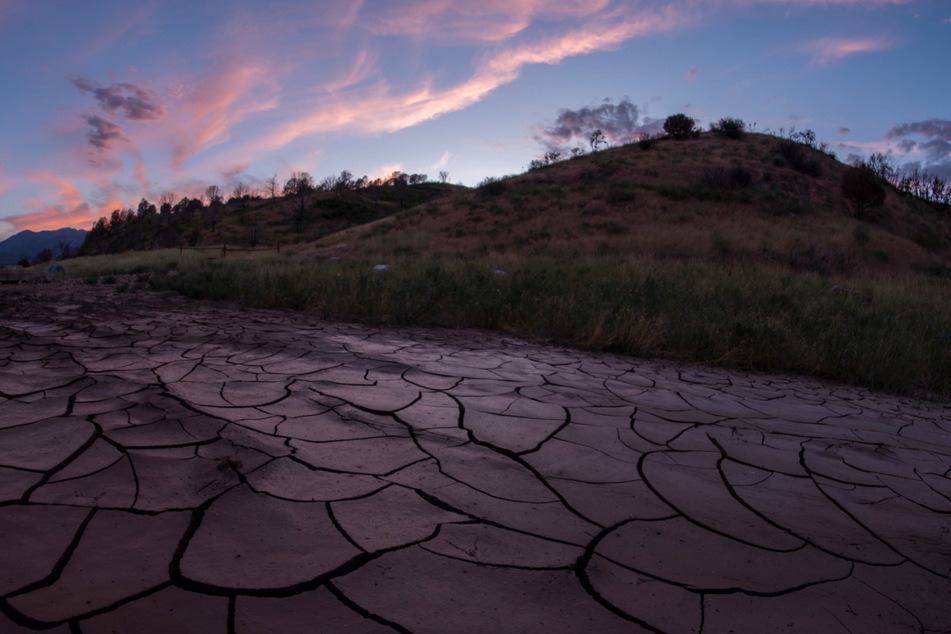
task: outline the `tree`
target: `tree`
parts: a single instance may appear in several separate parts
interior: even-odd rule
[[[214,231],[219,215],[219,207],[221,206],[223,197],[221,189],[216,185],[210,185],[205,190],[205,194],[208,200],[208,207],[209,211],[207,220],[210,222],[211,231]]]
[[[602,130],[600,129],[595,129],[591,134],[589,138],[590,146],[591,144],[592,151],[597,151],[603,146],[607,145],[607,140]]]
[[[441,183],[445,184],[448,182],[449,178],[449,172],[447,171],[440,171],[439,174],[439,179]]]
[[[695,120],[683,113],[679,113],[670,116],[666,119],[663,125],[664,131],[671,137],[677,139],[685,139],[695,135]]]
[[[34,258],[32,263],[35,265],[40,264],[44,264],[51,261],[53,258],[53,254],[51,250],[47,248],[38,253]]]
[[[150,218],[156,214],[157,210],[154,204],[150,203],[143,197],[138,205],[136,214],[138,218],[145,219]]]
[[[276,174],[264,180],[264,190],[268,193],[270,198],[275,198],[277,194],[278,182],[277,176]]]
[[[284,186],[283,192],[285,196],[292,196],[298,200],[298,210],[295,218],[296,222],[297,231],[301,231],[303,226],[306,197],[314,190],[314,182],[312,176],[307,172],[300,171],[294,172]]]
[[[842,193],[853,209],[855,217],[859,219],[864,219],[870,209],[881,206],[884,202],[886,197],[886,191],[880,179],[872,169],[867,164],[848,168],[842,178],[841,187]]]
[[[352,189],[353,181],[353,174],[347,170],[343,170],[333,183],[333,190],[338,192]]]
[[[222,193],[220,188],[216,185],[211,185],[205,188],[205,195],[207,199],[209,207],[214,206],[222,202]]]

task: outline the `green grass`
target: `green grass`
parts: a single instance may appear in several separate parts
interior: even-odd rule
[[[487,256],[464,259],[404,257],[390,262],[387,271],[373,271],[375,261],[303,260],[289,255],[259,254],[221,258],[210,254],[173,251],[73,260],[67,272],[78,277],[153,270],[151,288],[203,299],[237,301],[246,306],[306,311],[326,318],[388,324],[491,328],[590,349],[707,363],[744,369],[805,374],[903,394],[951,395],[951,284],[944,278],[911,277],[891,280],[839,279],[779,269],[722,264],[640,263],[613,255],[566,261],[544,256]],[[829,292],[834,284],[857,290],[858,294]],[[505,269],[507,277],[493,273]]]

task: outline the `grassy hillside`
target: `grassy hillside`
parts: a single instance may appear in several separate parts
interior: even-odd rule
[[[706,133],[697,139],[659,141],[646,151],[634,143],[567,160],[417,207],[372,224],[328,236],[315,244],[312,253],[384,258],[408,254],[544,254],[567,258],[609,254],[658,261],[729,261],[768,265],[789,265],[798,270],[813,270],[826,273],[930,271],[945,271],[951,255],[951,213],[888,188],[886,203],[863,220],[856,219],[841,192],[841,180],[848,166],[809,146],[763,134],[750,134],[737,141]]]
[[[145,285],[194,297],[237,301],[249,306],[302,310],[327,318],[383,323],[492,328],[577,346],[750,369],[807,374],[905,394],[951,395],[951,216],[946,208],[886,188],[883,204],[856,215],[841,187],[849,167],[808,145],[765,135],[748,135],[738,140],[706,134],[694,139],[657,141],[645,150],[638,143],[584,155],[502,179],[489,179],[478,188],[420,189],[417,204],[365,197],[368,192],[315,194],[306,201],[306,229],[293,227],[293,199],[278,199],[244,211],[285,245],[278,254],[162,251],[73,260],[69,272],[95,283],[122,271],[140,273],[140,282],[121,286],[130,293]],[[240,215],[219,219],[212,242],[229,241],[243,225]],[[389,214],[372,220],[386,204]]]

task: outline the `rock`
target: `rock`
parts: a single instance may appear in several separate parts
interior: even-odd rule
[[[388,270],[389,266],[385,264],[378,264],[373,267],[374,272],[375,271],[384,271]]]

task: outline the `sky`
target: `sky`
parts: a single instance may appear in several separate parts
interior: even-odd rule
[[[610,143],[623,143],[659,129],[666,116],[685,112],[705,128],[723,117],[743,118],[757,131],[785,133],[810,129],[842,159],[890,152],[898,165],[916,166],[951,180],[951,2],[943,0],[323,0],[309,2],[282,0],[0,0],[0,240],[24,229],[90,228],[99,217],[164,195],[197,197],[211,184],[228,194],[241,182],[256,191],[273,175],[282,185],[294,171],[308,171],[316,180],[345,171],[374,178],[399,170],[474,186],[485,177],[524,172],[531,160],[553,149],[587,148],[590,131],[602,128]]]

